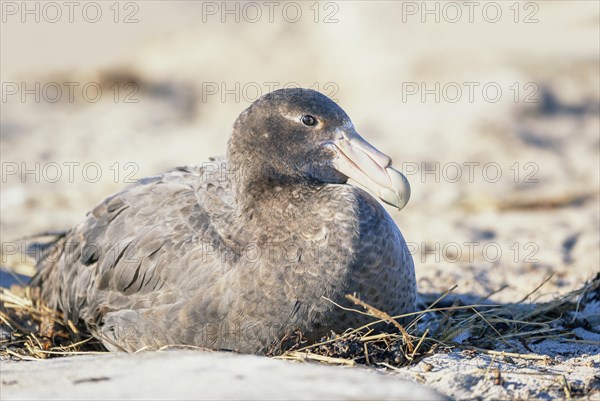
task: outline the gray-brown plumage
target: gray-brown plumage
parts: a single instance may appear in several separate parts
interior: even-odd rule
[[[350,176],[387,202],[401,208],[408,200],[409,188],[403,176],[391,167],[391,160],[359,137],[345,112],[327,97],[309,89],[287,89],[269,93],[252,104],[236,120],[228,146],[227,159],[215,159],[198,166],[178,168],[160,175],[143,179],[99,203],[84,220],[57,240],[38,265],[39,271],[31,283],[41,288],[41,298],[51,306],[64,312],[66,318],[83,323],[111,350],[135,351],[145,347],[181,344],[265,354],[285,336],[299,329],[312,342],[331,330],[338,332],[369,321],[363,314],[341,310],[335,303],[348,306],[344,295],[355,292],[362,300],[393,315],[413,310],[416,292],[413,262],[400,231],[381,205],[367,192],[346,182]]]

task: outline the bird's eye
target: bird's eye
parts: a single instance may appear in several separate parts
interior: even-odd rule
[[[302,123],[307,126],[313,126],[317,124],[317,119],[311,115],[303,115],[301,119]]]

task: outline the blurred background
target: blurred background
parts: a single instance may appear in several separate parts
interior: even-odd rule
[[[231,125],[238,114],[260,95],[282,87],[298,86],[316,89],[336,100],[352,118],[362,136],[393,158],[395,166],[406,174],[412,185],[412,200],[402,212],[387,209],[401,229],[414,256],[420,292],[440,292],[458,283],[457,292],[483,297],[500,289],[491,299],[507,302],[522,298],[553,273],[542,294],[547,297],[576,288],[599,271],[600,111],[600,3],[594,1],[400,2],[385,1],[207,2],[194,1],[42,2],[2,1],[0,76],[2,84],[1,141],[2,178],[0,195],[2,266],[21,270],[25,262],[15,251],[21,237],[41,231],[67,228],[79,222],[96,203],[134,180],[180,165],[201,163],[210,156],[224,154]]]

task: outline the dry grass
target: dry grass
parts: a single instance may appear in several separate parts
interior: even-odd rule
[[[70,321],[65,322],[61,314],[36,301],[34,290],[28,287],[14,286],[10,289],[0,288],[0,359],[43,359],[51,357],[107,352],[98,341],[89,334],[81,331]]]
[[[546,339],[577,340],[571,329],[587,323],[569,320],[558,323],[560,319],[581,307],[580,302],[584,297],[600,300],[600,273],[596,278],[579,289],[547,303],[531,304],[523,303],[532,295],[539,290],[550,277],[518,303],[497,305],[491,304],[462,305],[458,297],[451,297],[454,287],[430,303],[429,307],[411,314],[392,317],[360,301],[355,303],[362,305],[374,321],[358,329],[350,329],[340,335],[333,333],[316,344],[306,345],[301,343],[277,358],[297,360],[317,360],[337,364],[364,364],[391,368],[404,366],[417,362],[425,356],[458,348],[464,349],[465,355],[481,353],[508,358],[518,358],[536,360],[552,363],[551,356],[519,352],[509,340],[518,340],[524,348],[529,350],[528,344],[541,342]],[[375,333],[372,327],[383,322],[389,322],[388,327],[389,332]],[[413,319],[406,327],[399,327],[398,319]]]
[[[427,355],[456,348],[463,348],[465,355],[482,353],[509,358],[518,358],[542,360],[550,363],[551,357],[532,353],[524,354],[513,348],[515,338],[528,350],[528,344],[552,338],[577,341],[571,331],[579,323],[572,321],[567,325],[555,324],[568,313],[578,310],[581,301],[585,296],[600,300],[600,273],[596,278],[582,287],[548,303],[526,304],[526,300],[543,286],[544,282],[518,303],[498,305],[487,303],[485,296],[480,304],[462,305],[459,296],[453,295],[454,287],[435,299],[429,300],[429,306],[420,311],[400,316],[390,316],[352,296],[347,297],[373,317],[372,322],[362,327],[351,329],[340,335],[334,333],[315,344],[307,345],[299,332],[282,341],[284,351],[276,358],[292,360],[317,361],[331,364],[384,366],[391,369],[415,363]],[[61,314],[48,308],[36,300],[31,288],[14,287],[0,291],[0,358],[35,359],[69,355],[106,352],[100,343],[89,334],[81,331],[71,322],[65,322]],[[373,326],[387,322],[387,332],[374,332]],[[398,321],[411,321],[404,327]]]

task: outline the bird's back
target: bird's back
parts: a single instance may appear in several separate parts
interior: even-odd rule
[[[49,306],[60,310],[74,322],[84,321],[92,331],[107,338],[110,347],[111,336],[118,348],[127,348],[118,337],[138,335],[143,329],[139,314],[152,309],[155,320],[163,307],[168,322],[167,310],[195,294],[200,286],[207,292],[218,289],[216,283],[222,276],[228,260],[221,257],[219,251],[226,247],[218,231],[219,224],[225,224],[232,207],[229,202],[229,181],[220,174],[224,162],[216,160],[200,166],[178,168],[164,174],[144,179],[107,198],[89,212],[84,221],[59,238],[38,263],[38,272],[31,284],[41,286],[41,297]],[[216,209],[219,213],[219,218],[212,218]],[[111,327],[111,320],[119,327]]]

